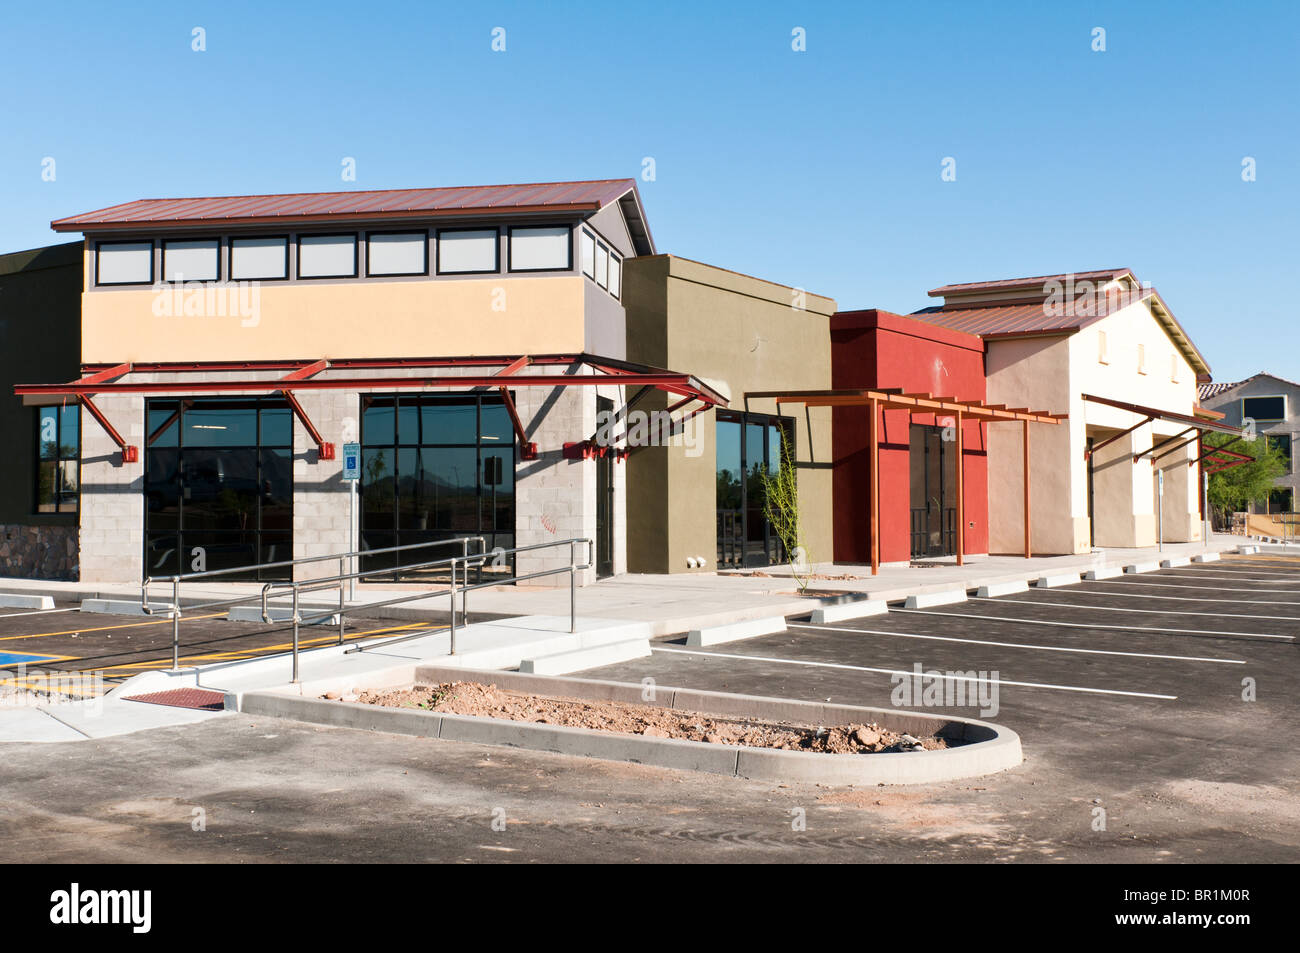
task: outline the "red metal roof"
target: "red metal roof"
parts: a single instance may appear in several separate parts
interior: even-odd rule
[[[504,185],[191,198],[143,199],[53,221],[50,226],[56,231],[90,231],[158,224],[172,225],[278,223],[295,223],[321,219],[426,217],[475,213],[538,211],[595,211],[637,190],[634,179]]]
[[[928,292],[930,296],[1028,288],[1040,288],[1048,282],[1087,281],[1111,280],[1122,275],[1133,275],[1131,269],[1119,268],[1031,277],[980,282],[950,284],[933,289]]]
[[[1135,294],[1087,295],[1070,302],[1052,305],[1047,301],[1037,301],[1021,304],[1002,304],[983,307],[933,307],[913,313],[911,317],[955,330],[984,337],[1029,334],[1070,333],[1092,324],[1124,306],[1151,296],[1155,290],[1149,288]]]

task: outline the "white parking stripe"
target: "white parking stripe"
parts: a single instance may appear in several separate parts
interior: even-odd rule
[[[1244,582],[1249,581],[1257,581],[1279,585],[1283,584],[1300,585],[1300,580],[1295,580],[1295,574],[1284,574],[1280,573],[1275,575],[1287,576],[1291,578],[1284,582],[1266,578],[1261,578],[1257,575],[1235,572],[1224,572],[1201,570],[1195,567],[1171,567],[1165,571],[1178,572],[1190,569],[1195,575],[1172,578],[1200,579],[1205,578],[1226,579]]]
[[[1247,664],[1244,660],[1130,652],[1114,650],[1102,650],[1003,642],[879,630],[818,625],[796,624],[791,623],[789,628],[869,634],[926,640],[932,640],[1002,647],[1073,653],[1110,655],[1227,664]]]
[[[1274,576],[1287,577],[1295,580],[1300,584],[1300,580],[1296,579],[1298,572],[1275,572],[1266,570],[1244,569],[1239,569],[1217,566],[1181,566],[1169,568],[1179,571],[1190,571],[1200,574],[1220,574],[1236,576]]]
[[[1226,601],[1221,598],[1182,597],[1129,592],[1125,593],[1105,591],[1091,591],[1086,588],[1078,588],[1065,591],[1045,589],[1040,592],[1034,590],[1038,595],[1092,596],[1132,598],[1159,600],[1208,602],[1222,604]],[[1238,599],[1230,600],[1233,605],[1252,604],[1278,606],[1291,606],[1300,605],[1300,602]],[[1300,616],[1284,618],[1300,620]]]
[[[1131,632],[1156,632],[1189,634],[1243,636],[1294,641],[1295,636],[1231,631],[1183,629],[1137,626],[1124,626],[1078,623],[1020,618],[932,611],[928,610],[910,610],[891,607],[890,611],[895,612],[1008,622],[1027,624],[1096,629],[1112,629]]]
[[[1016,603],[1046,607],[1056,606],[1098,611],[1111,611],[1203,616],[1276,620],[1300,622],[1300,616],[1271,616],[1255,614],[1242,614],[1207,611],[1203,612],[1184,610],[1147,609],[1124,607],[1112,607],[1065,603],[1045,603],[1022,599],[970,597],[970,601],[987,601],[1005,604]],[[1068,596],[1074,593],[1061,593]]]
[[[1111,581],[1096,580],[1087,582],[1088,585],[1111,585],[1153,587],[1180,589],[1192,591],[1215,591],[1261,593],[1279,593],[1291,595],[1300,594],[1296,590],[1288,589],[1244,589],[1240,587],[1195,585],[1197,584],[1184,585],[1169,583],[1155,583],[1146,581],[1129,583],[1118,583]]]
[[[866,667],[837,663],[722,653],[652,646],[652,651],[709,657],[784,664],[896,675],[915,676],[912,671]],[[1172,695],[1039,683],[1015,681],[1000,679],[986,679],[986,683],[1012,686],[1038,688],[1077,692],[1171,700],[1175,700],[1178,696]],[[938,674],[942,680],[977,682],[982,679],[961,676]]]
[[[38,610],[0,615],[0,619],[57,613],[76,611],[81,611],[79,606],[63,608]]]

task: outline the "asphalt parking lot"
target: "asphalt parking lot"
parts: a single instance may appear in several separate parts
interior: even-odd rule
[[[100,741],[53,746],[11,745],[5,749],[6,800],[0,807],[0,856],[51,859],[229,861],[581,861],[586,860],[880,862],[1294,863],[1300,860],[1300,758],[1291,737],[1298,712],[1296,636],[1300,634],[1300,560],[1248,557],[1199,566],[820,626],[792,623],[784,633],[688,652],[680,641],[659,641],[651,658],[581,673],[596,677],[888,707],[894,671],[976,672],[997,679],[997,721],[1020,733],[1027,761],[1001,774],[931,785],[856,789],[777,784],[236,715]],[[196,809],[207,819],[202,834],[190,824]],[[977,716],[970,706],[939,710]]]
[[[41,689],[46,672],[58,680],[69,672],[103,672],[102,686],[87,679],[84,691],[111,690],[115,685],[141,672],[172,666],[173,622],[166,616],[140,617],[81,612],[78,603],[57,602],[53,610],[0,609],[0,690],[16,688]],[[180,659],[182,666],[239,660],[288,651],[292,648],[292,625],[285,623],[269,624],[227,621],[225,608],[187,610],[180,623]],[[414,619],[395,620],[360,614],[345,617],[345,641],[380,639],[446,627],[447,612],[427,612]],[[337,625],[300,625],[299,645],[302,649],[337,643]],[[26,667],[22,675],[17,674],[18,665]]]

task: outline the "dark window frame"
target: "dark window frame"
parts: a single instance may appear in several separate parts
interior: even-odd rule
[[[229,239],[229,281],[233,282],[244,281],[287,281],[291,279],[290,258],[290,247],[292,240],[290,234],[267,234],[263,235],[232,235]],[[257,277],[241,278],[235,274],[235,264],[234,259],[236,243],[243,241],[255,241],[269,239],[276,239],[284,241],[284,274],[280,277]]]
[[[715,425],[724,423],[738,426],[740,431],[740,469],[739,473],[740,503],[738,510],[740,525],[740,560],[725,565],[743,567],[760,565],[747,561],[749,539],[748,513],[750,509],[748,482],[748,464],[752,462],[748,454],[748,427],[755,425],[768,429],[774,427],[782,431],[784,441],[788,442],[793,459],[798,461],[796,418],[779,414],[766,414],[735,410],[715,410]],[[768,566],[780,564],[785,558],[779,538],[775,536],[769,521],[760,516],[763,522],[763,554]],[[718,568],[722,568],[724,552],[722,535],[718,532],[715,557]],[[763,450],[763,463],[770,468],[769,446],[765,439]],[[724,511],[718,508],[715,489],[715,514],[720,517]],[[715,460],[715,488],[717,467]]]
[[[155,258],[157,251],[157,241],[152,238],[147,239],[127,239],[100,241],[95,242],[95,286],[100,287],[142,286],[154,284],[155,270]],[[143,281],[103,281],[100,276],[102,256],[101,249],[117,245],[141,245],[146,243],[149,247],[149,277]]]
[[[81,438],[81,421],[78,415],[77,436],[77,443],[72,456],[65,457],[62,453],[63,446],[62,435],[63,427],[62,412],[65,406],[52,404],[33,407],[33,412],[35,443],[35,456],[33,474],[32,515],[44,517],[66,514],[72,515],[80,513],[81,482],[80,478]],[[55,464],[55,477],[57,481],[62,463],[75,462],[77,470],[77,484],[76,495],[71,509],[61,509],[59,501],[60,490],[54,486],[53,510],[40,510],[40,471],[43,460],[40,450],[41,446],[41,412],[51,408],[55,409],[56,438],[55,442],[56,454],[53,460]]]
[[[295,235],[296,257],[295,279],[303,281],[351,279],[359,278],[360,271],[360,234],[356,232],[318,232],[299,233]],[[320,238],[348,238],[352,238],[352,268],[350,274],[304,275],[302,271],[302,245],[303,239]]]
[[[222,236],[205,236],[178,238],[167,238],[159,240],[161,260],[161,267],[160,282],[164,284],[173,285],[183,284],[190,281],[201,282],[220,282],[222,278]],[[197,241],[215,242],[216,270],[216,277],[211,279],[184,279],[178,282],[168,278],[167,259],[167,245],[172,243],[185,242],[199,242]]]
[[[484,226],[480,227],[459,227],[438,229],[435,238],[435,269],[437,275],[450,275],[455,276],[462,275],[495,274],[501,273],[501,257],[500,253],[501,235],[501,230],[499,226]],[[484,270],[469,270],[445,271],[442,266],[441,257],[443,238],[445,234],[468,233],[474,232],[492,232],[494,236],[493,247],[494,251],[493,268]]]
[[[1241,397],[1240,412],[1242,420],[1249,418],[1263,422],[1276,422],[1286,420],[1289,408],[1286,394],[1260,394]],[[1258,416],[1247,413],[1246,408],[1247,402],[1256,400],[1280,400],[1282,404],[1282,415],[1275,417]]]
[[[379,230],[367,231],[365,235],[366,247],[366,278],[372,277],[381,279],[403,277],[421,277],[429,275],[429,228],[416,230]],[[412,272],[388,272],[377,274],[371,270],[371,240],[374,235],[406,235],[417,236],[421,237],[422,253],[422,267],[420,271]]]
[[[541,225],[511,226],[507,228],[507,273],[526,273],[569,272],[573,271],[573,225],[561,224],[563,225]],[[534,231],[542,229],[560,229],[567,229],[568,235],[566,243],[566,264],[562,267],[524,268],[516,268],[513,264],[513,250],[514,232],[519,231]]]

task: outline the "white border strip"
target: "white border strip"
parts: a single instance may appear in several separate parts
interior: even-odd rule
[[[1027,600],[1005,599],[979,599],[1006,605],[1011,604],[1036,605],[1044,607],[1057,606],[1096,611],[1110,611],[1133,612],[1168,615],[1184,615],[1274,620],[1300,622],[1300,616],[1274,616],[1206,611],[1151,609],[1124,607],[1113,607],[1066,603],[1044,603]],[[1062,593],[1066,595],[1072,595],[1072,593]]]
[[[895,675],[916,676],[914,671],[866,667],[837,663],[711,652],[653,646],[652,651],[759,662],[765,662]],[[1065,691],[1148,698],[1174,701],[1178,696],[1172,695],[1039,683],[1014,681],[1002,679],[981,679],[939,673],[939,679],[954,681],[970,681],[1021,687],[1042,688]]]
[[[1095,629],[1111,629],[1132,632],[1161,632],[1165,633],[1253,637],[1294,641],[1295,636],[1259,633],[1213,630],[1181,629],[1158,627],[1105,625],[1031,619],[933,611],[928,610],[891,609],[891,612],[902,612],[915,614],[1028,624]]]

